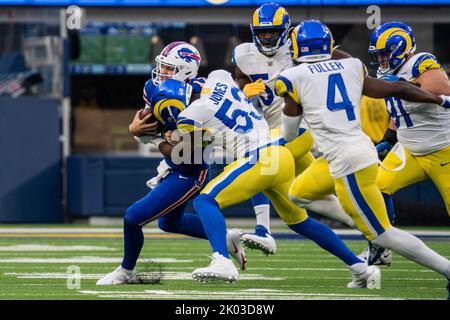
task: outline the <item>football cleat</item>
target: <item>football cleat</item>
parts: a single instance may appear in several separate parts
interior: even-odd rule
[[[216,280],[220,280],[225,281],[231,283],[237,281],[239,276],[239,272],[230,259],[225,257],[217,252],[215,252],[212,257],[212,260],[209,266],[205,268],[201,268],[197,269],[192,272],[192,276],[196,281],[203,282],[210,282]]]
[[[392,262],[392,252],[391,250],[379,247],[369,242],[369,244],[358,257],[365,261],[369,265],[385,265],[389,266]]]
[[[272,255],[276,253],[276,243],[274,239],[269,233],[265,233],[265,234],[266,235],[262,236],[255,234],[243,234],[242,237],[242,241],[244,245],[248,248],[261,250],[265,255]]]
[[[238,229],[232,229],[227,232],[227,248],[229,253],[236,261],[239,265],[241,270],[245,270],[247,261],[246,258],[246,253],[244,248],[241,243],[240,239],[242,234],[240,230]]]
[[[129,270],[123,269],[120,265],[117,269],[110,273],[109,273],[97,281],[96,285],[116,285],[127,284],[136,283],[137,277],[137,273],[135,269],[131,270]]]
[[[377,289],[381,289],[381,273],[378,267],[374,266],[368,266],[366,272],[362,275],[360,275],[352,274],[352,281],[347,284],[347,288],[360,288]]]

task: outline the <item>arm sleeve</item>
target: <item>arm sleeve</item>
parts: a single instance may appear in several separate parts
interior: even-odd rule
[[[154,89],[154,86],[151,80],[148,80],[145,84],[143,90],[143,99],[146,104],[146,106],[150,107],[151,105],[150,101],[151,101],[152,94]]]
[[[298,131],[300,126],[302,117],[301,115],[297,116],[289,116],[285,115],[282,111],[281,116],[281,129],[283,137],[287,142],[294,140],[298,135]]]

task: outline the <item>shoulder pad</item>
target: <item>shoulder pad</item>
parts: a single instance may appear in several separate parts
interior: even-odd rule
[[[439,63],[434,55],[429,53],[422,53],[417,55],[416,54],[417,58],[415,60],[411,70],[412,77],[415,78],[419,77],[420,75],[429,70],[438,69],[442,68],[441,67],[440,63]],[[416,58],[414,56],[412,59]]]
[[[201,93],[202,88],[206,82],[206,78],[202,77],[197,77],[199,78],[194,78],[189,81],[189,83],[192,87],[192,93],[196,93],[197,94]]]
[[[253,48],[254,44],[252,43],[242,43],[234,48],[233,53],[232,61],[234,65],[237,65],[238,67],[244,63],[246,62],[242,60],[245,60],[251,54],[253,54],[252,46]]]

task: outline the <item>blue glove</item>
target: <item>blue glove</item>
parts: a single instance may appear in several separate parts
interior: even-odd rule
[[[442,102],[441,106],[447,109],[450,108],[450,96],[440,95],[440,96],[443,100],[443,104]]]
[[[391,82],[395,81],[399,81],[402,79],[394,75],[390,74],[383,74],[379,79],[386,81],[390,81]]]
[[[392,146],[389,142],[385,141],[382,142],[376,145],[376,149],[378,154],[383,157],[385,157],[389,152],[392,148]]]

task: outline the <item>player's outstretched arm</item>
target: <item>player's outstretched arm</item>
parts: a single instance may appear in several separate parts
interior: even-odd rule
[[[302,109],[301,105],[297,104],[288,93],[283,95],[285,104],[281,117],[282,122],[281,127],[283,136],[286,141],[290,141],[296,138],[297,136],[302,117]]]
[[[423,90],[416,86],[405,81],[398,81],[390,82],[368,76],[364,77],[363,94],[373,98],[378,98],[397,97],[404,100],[414,102],[419,102],[432,103],[441,105],[444,103],[444,99],[441,97]]]
[[[157,146],[159,150],[165,157],[170,159],[174,161],[173,157],[177,157],[185,159],[190,158],[191,154],[199,150],[203,150],[203,136],[201,135],[195,134],[195,131],[189,132],[183,132],[183,130],[178,138],[179,140],[175,142],[172,139],[172,143],[165,141],[161,142]],[[185,154],[185,152],[189,152],[189,155]]]
[[[443,95],[450,96],[450,82],[446,74],[440,69],[434,69],[425,72],[420,75],[417,79],[417,83],[420,84],[421,88],[431,93],[438,95]]]
[[[160,151],[163,155],[165,157],[171,159],[173,149],[176,144],[180,143],[180,142],[173,144],[170,143],[166,141],[162,142],[158,145],[159,152]]]

